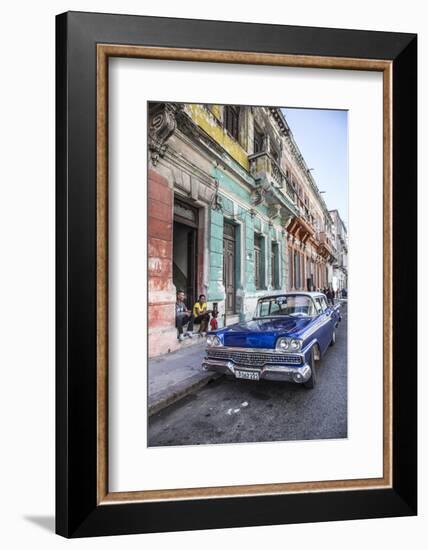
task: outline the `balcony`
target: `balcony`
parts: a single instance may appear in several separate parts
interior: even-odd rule
[[[318,251],[321,256],[331,261],[336,261],[336,249],[330,236],[324,231],[317,233]]]
[[[263,186],[269,185],[276,189],[281,189],[287,196],[290,201],[294,204],[296,203],[296,194],[286,175],[270,153],[266,152],[261,152],[249,155],[248,159],[250,164],[250,172],[256,181],[260,181]]]
[[[343,234],[345,233],[339,232],[338,235],[340,241],[342,245],[346,245],[347,244],[345,235]]]
[[[307,223],[312,226],[314,224],[313,223],[309,214],[309,211],[307,207],[303,206],[303,205],[301,202],[298,206],[299,217],[300,217]]]

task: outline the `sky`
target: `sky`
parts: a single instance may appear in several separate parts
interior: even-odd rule
[[[312,175],[320,191],[326,191],[322,195],[329,210],[337,209],[342,219],[348,228],[348,136],[347,111],[332,110],[285,108],[282,110],[293,134],[295,140],[309,168],[313,168]]]

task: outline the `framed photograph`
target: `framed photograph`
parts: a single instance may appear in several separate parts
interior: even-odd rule
[[[57,336],[56,401],[56,530],[62,537],[77,537],[401,516],[417,514],[417,447],[416,128],[417,36],[411,34],[69,12],[56,17]]]

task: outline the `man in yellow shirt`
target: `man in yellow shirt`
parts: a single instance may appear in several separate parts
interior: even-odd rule
[[[202,294],[199,297],[198,301],[194,304],[193,308],[194,324],[200,324],[199,334],[203,335],[206,333],[208,326],[211,311],[208,311],[207,308],[206,296]]]

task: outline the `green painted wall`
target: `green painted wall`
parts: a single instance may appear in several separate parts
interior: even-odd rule
[[[225,299],[224,291],[222,291],[223,277],[223,215],[221,211],[210,210],[210,226],[209,249],[209,256],[210,260],[209,267],[209,282],[207,299],[211,301],[221,301]]]
[[[281,232],[282,228],[279,223],[275,222],[271,226],[260,218],[260,214],[266,215],[268,210],[265,206],[254,207],[251,203],[251,193],[219,169],[213,168],[212,174],[219,183],[219,195],[221,202],[221,210],[211,210],[210,214],[209,261],[209,278],[208,301],[221,301],[225,299],[223,284],[223,226],[225,218],[236,222],[236,287],[238,294],[243,291],[246,295],[255,293],[254,253],[254,233],[261,233],[263,237],[262,244],[262,255],[263,268],[266,272],[264,277],[265,287],[270,285],[272,264],[271,255],[273,239],[278,244],[277,257],[277,278],[280,282],[281,288],[285,288],[286,274],[286,263],[284,245],[284,239]],[[235,204],[229,196],[233,196],[248,206],[244,207]],[[277,236],[276,228],[281,230]],[[241,254],[245,261],[241,262]],[[241,274],[241,264],[244,270]],[[225,197],[224,192],[230,195]],[[249,214],[252,208],[253,215]],[[239,312],[239,299],[237,303]]]

